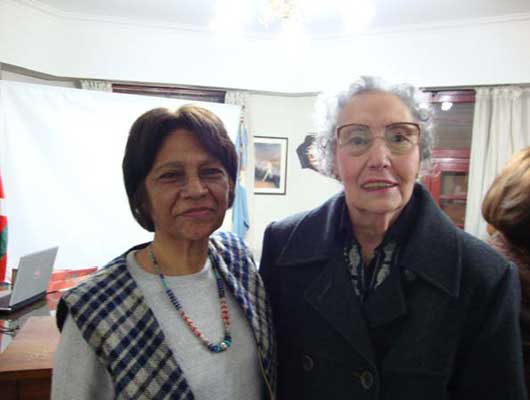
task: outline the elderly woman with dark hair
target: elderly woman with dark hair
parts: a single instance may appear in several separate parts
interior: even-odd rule
[[[520,297],[517,273],[514,267],[485,244],[455,227],[436,205],[427,191],[416,181],[421,169],[429,163],[433,131],[431,109],[421,104],[418,91],[408,84],[392,85],[375,78],[363,77],[333,98],[321,100],[324,122],[316,139],[316,157],[322,172],[341,181],[345,190],[315,209],[270,224],[265,231],[260,271],[271,300],[278,345],[279,368],[278,399],[422,399],[524,399],[526,395],[523,374],[518,318]]]
[[[123,161],[125,186],[133,215],[141,226],[155,235],[152,242],[135,246],[112,261],[96,276],[65,294],[58,307],[57,318],[62,334],[56,357],[53,375],[52,398],[57,399],[272,399],[275,391],[275,361],[270,311],[262,283],[251,256],[242,241],[232,234],[211,235],[221,225],[226,211],[233,203],[237,166],[237,155],[221,120],[211,112],[196,106],[185,106],[174,112],[156,108],[142,115],[131,127]]]
[[[523,354],[525,366],[526,385],[530,385],[530,147],[527,147],[514,155],[493,182],[485,196],[482,205],[482,213],[485,219],[494,231],[487,242],[517,266],[522,286],[522,306],[520,320],[523,343]]]

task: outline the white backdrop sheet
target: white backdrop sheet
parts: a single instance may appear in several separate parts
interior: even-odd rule
[[[55,265],[56,269],[76,269],[103,265],[133,245],[150,240],[152,235],[137,224],[131,215],[123,183],[121,164],[129,129],[136,118],[145,111],[157,107],[176,108],[191,101],[45,86],[0,80],[0,168],[6,193],[5,208],[8,218],[8,268],[16,266],[21,256],[27,253],[58,245],[59,251]],[[231,137],[235,141],[239,122],[240,106],[211,103],[197,103],[217,114],[224,122]],[[224,227],[230,219],[227,214]]]

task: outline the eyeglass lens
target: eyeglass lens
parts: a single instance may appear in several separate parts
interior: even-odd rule
[[[406,153],[414,148],[418,144],[420,131],[419,126],[414,123],[395,123],[385,127],[384,136],[382,137],[390,151],[397,154],[401,154]],[[346,148],[354,154],[361,154],[367,151],[373,143],[376,137],[368,126],[359,124],[349,124],[338,127],[338,141],[341,148]]]

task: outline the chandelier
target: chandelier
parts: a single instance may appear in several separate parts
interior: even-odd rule
[[[345,32],[360,31],[367,27],[375,15],[375,9],[374,0],[247,0],[217,0],[215,14],[210,25],[214,30],[235,31],[241,31],[246,27],[254,24],[256,30],[255,22],[259,23],[265,31],[271,31],[278,27],[283,31],[295,29],[299,30],[310,22],[318,20],[325,21],[325,20],[342,21],[342,24],[334,24],[335,28],[339,25],[343,26]]]
[[[280,21],[283,26],[302,23],[303,17],[303,11],[300,5],[300,2],[296,0],[267,0],[264,5],[262,12],[258,19],[266,28],[276,21]]]

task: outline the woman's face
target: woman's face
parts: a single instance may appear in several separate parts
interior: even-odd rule
[[[387,217],[393,222],[401,210],[409,201],[419,169],[420,158],[418,145],[414,145],[410,151],[400,154],[392,153],[382,138],[386,126],[401,122],[415,122],[408,108],[397,96],[388,93],[373,91],[354,96],[338,116],[338,127],[345,124],[360,124],[367,125],[372,133],[377,137],[365,153],[357,155],[345,146],[337,145],[335,164],[335,172],[343,183],[349,212],[353,220],[366,215]]]
[[[230,193],[233,189],[233,183],[225,169],[219,160],[207,153],[194,134],[184,129],[177,129],[168,136],[156,156],[152,167],[145,180],[148,201],[147,208],[154,223],[156,235],[175,240],[184,240],[191,241],[205,239],[218,228],[222,225],[225,213],[228,207]]]

